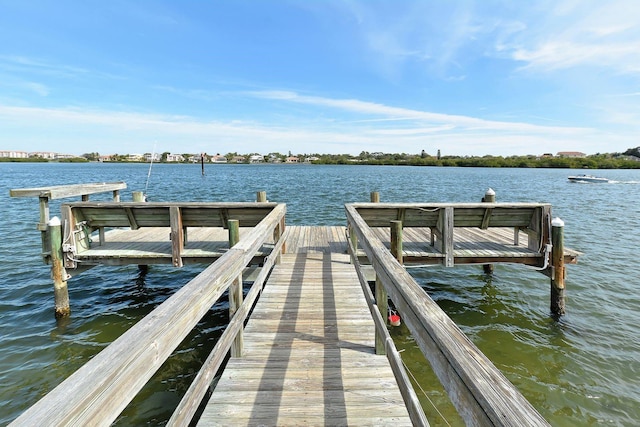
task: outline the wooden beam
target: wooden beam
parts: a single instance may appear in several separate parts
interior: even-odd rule
[[[124,207],[124,210],[126,214],[130,224],[131,230],[135,230],[139,229],[136,219],[131,208],[129,207]]]
[[[481,224],[481,229],[487,229],[489,226],[489,224],[491,216],[493,209],[491,208],[486,208],[484,214]]]

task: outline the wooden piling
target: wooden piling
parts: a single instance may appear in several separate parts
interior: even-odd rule
[[[380,201],[380,197],[379,192],[371,192],[370,195],[370,201],[373,203],[379,203]]]
[[[390,243],[390,248],[391,252],[401,265],[403,262],[403,242],[402,225],[402,221],[398,220],[390,221],[391,236]]]
[[[232,283],[229,288],[229,316],[231,320],[242,304],[243,300],[243,288],[242,275],[239,275]],[[239,220],[228,219],[229,239],[229,246],[232,247],[239,242]],[[241,357],[243,350],[243,331],[240,329],[230,349],[232,357]]]
[[[64,267],[63,258],[61,223],[59,217],[53,217],[48,224],[48,231],[51,248],[51,269],[54,289],[55,316],[57,319],[69,316],[70,312],[69,298],[67,284],[67,273]]]
[[[132,193],[132,197],[134,202],[144,202],[145,200],[145,196],[143,192],[139,191],[135,191],[133,192]]]
[[[256,197],[257,202],[267,202],[266,191],[258,191]]]
[[[490,203],[494,203],[496,202],[496,198],[495,191],[491,188],[489,188],[482,199],[482,202]],[[492,274],[494,270],[494,265],[492,264],[484,264],[483,266],[483,270],[485,274]]]
[[[564,253],[564,222],[559,218],[552,219],[552,248],[551,265],[552,269],[551,282],[551,298],[550,305],[551,313],[556,316],[560,316],[565,314],[565,276]]]

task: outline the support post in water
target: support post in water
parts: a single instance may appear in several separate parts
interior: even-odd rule
[[[267,202],[266,191],[258,191],[256,194],[256,201],[260,203],[262,203]]]
[[[496,196],[495,191],[491,188],[489,188],[482,199],[482,202],[491,203],[495,203],[496,201]],[[492,264],[484,264],[483,266],[483,270],[485,274],[492,274],[494,270],[494,265]]]
[[[201,173],[203,177],[205,174],[205,170],[204,166],[206,153],[202,152],[204,153],[201,153]]]
[[[559,218],[552,219],[552,244],[551,265],[552,269],[551,282],[551,295],[550,308],[553,315],[560,316],[565,314],[565,277],[564,252],[564,222]]]
[[[373,203],[379,203],[380,201],[380,197],[379,192],[371,192],[370,195],[370,201]]]
[[[229,316],[231,320],[242,304],[243,298],[242,273],[236,278],[234,279],[229,288]],[[239,220],[228,219],[229,239],[229,246],[232,247],[239,242]],[[231,357],[241,357],[243,352],[243,330],[241,329],[238,333],[231,347]]]
[[[59,217],[53,217],[48,223],[49,238],[51,247],[51,270],[54,287],[55,317],[58,319],[69,316],[70,312],[69,298],[67,284],[67,275],[65,267],[64,269],[63,256],[61,224]]]
[[[133,191],[132,194],[132,198],[133,202],[145,202],[146,198],[144,192],[140,191]],[[138,269],[145,274],[148,270],[148,266],[146,265],[138,265]],[[102,242],[104,241],[104,237],[102,234],[104,231],[103,227],[101,230],[101,237],[100,241]],[[118,199],[117,201],[119,201],[119,197],[118,195]],[[116,201],[115,199],[113,200]]]

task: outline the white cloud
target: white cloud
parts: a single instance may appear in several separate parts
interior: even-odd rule
[[[519,132],[575,134],[582,134],[588,132],[587,128],[552,126],[543,126],[527,123],[485,120],[480,118],[421,111],[351,99],[335,99],[312,96],[299,95],[294,92],[277,91],[279,92],[263,91],[265,92],[247,92],[253,96],[324,107],[364,115],[384,116],[384,119],[415,121],[423,123],[442,124],[459,129],[480,129],[487,130]]]
[[[511,32],[497,43],[497,51],[509,51],[512,59],[525,63],[525,69],[541,72],[585,66],[611,70],[618,73],[638,73],[640,69],[640,28],[637,24],[640,20],[640,8],[635,0],[619,0],[608,2],[560,2],[553,13],[541,14],[522,14],[521,18],[526,22],[526,30]]]

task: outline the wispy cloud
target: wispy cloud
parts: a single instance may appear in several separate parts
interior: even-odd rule
[[[38,83],[32,82],[28,82],[23,85],[27,88],[27,89],[39,95],[44,97],[48,95],[50,91],[48,87],[46,85]]]
[[[587,128],[552,126],[542,126],[533,124],[518,122],[495,121],[460,115],[454,115],[409,109],[353,99],[337,99],[300,95],[294,92],[280,91],[264,91],[260,92],[248,92],[250,95],[263,98],[312,105],[364,115],[383,116],[383,120],[410,120],[422,123],[443,124],[448,128],[461,129],[478,129],[499,131],[548,133],[550,132],[566,134],[580,134],[588,132]]]
[[[634,0],[616,0],[604,3],[596,2],[575,2],[566,0],[557,3],[545,14],[532,14],[522,19],[527,22],[526,31],[513,32],[500,43],[499,50],[509,50],[512,59],[524,63],[524,69],[539,71],[550,71],[581,66],[587,66],[608,69],[621,73],[640,73],[640,28],[637,24],[640,20],[640,10]]]
[[[67,77],[75,77],[82,74],[86,74],[88,71],[82,68],[53,62],[41,59],[23,56],[0,55],[0,69],[15,72],[23,72],[39,74],[45,74],[50,76]]]

